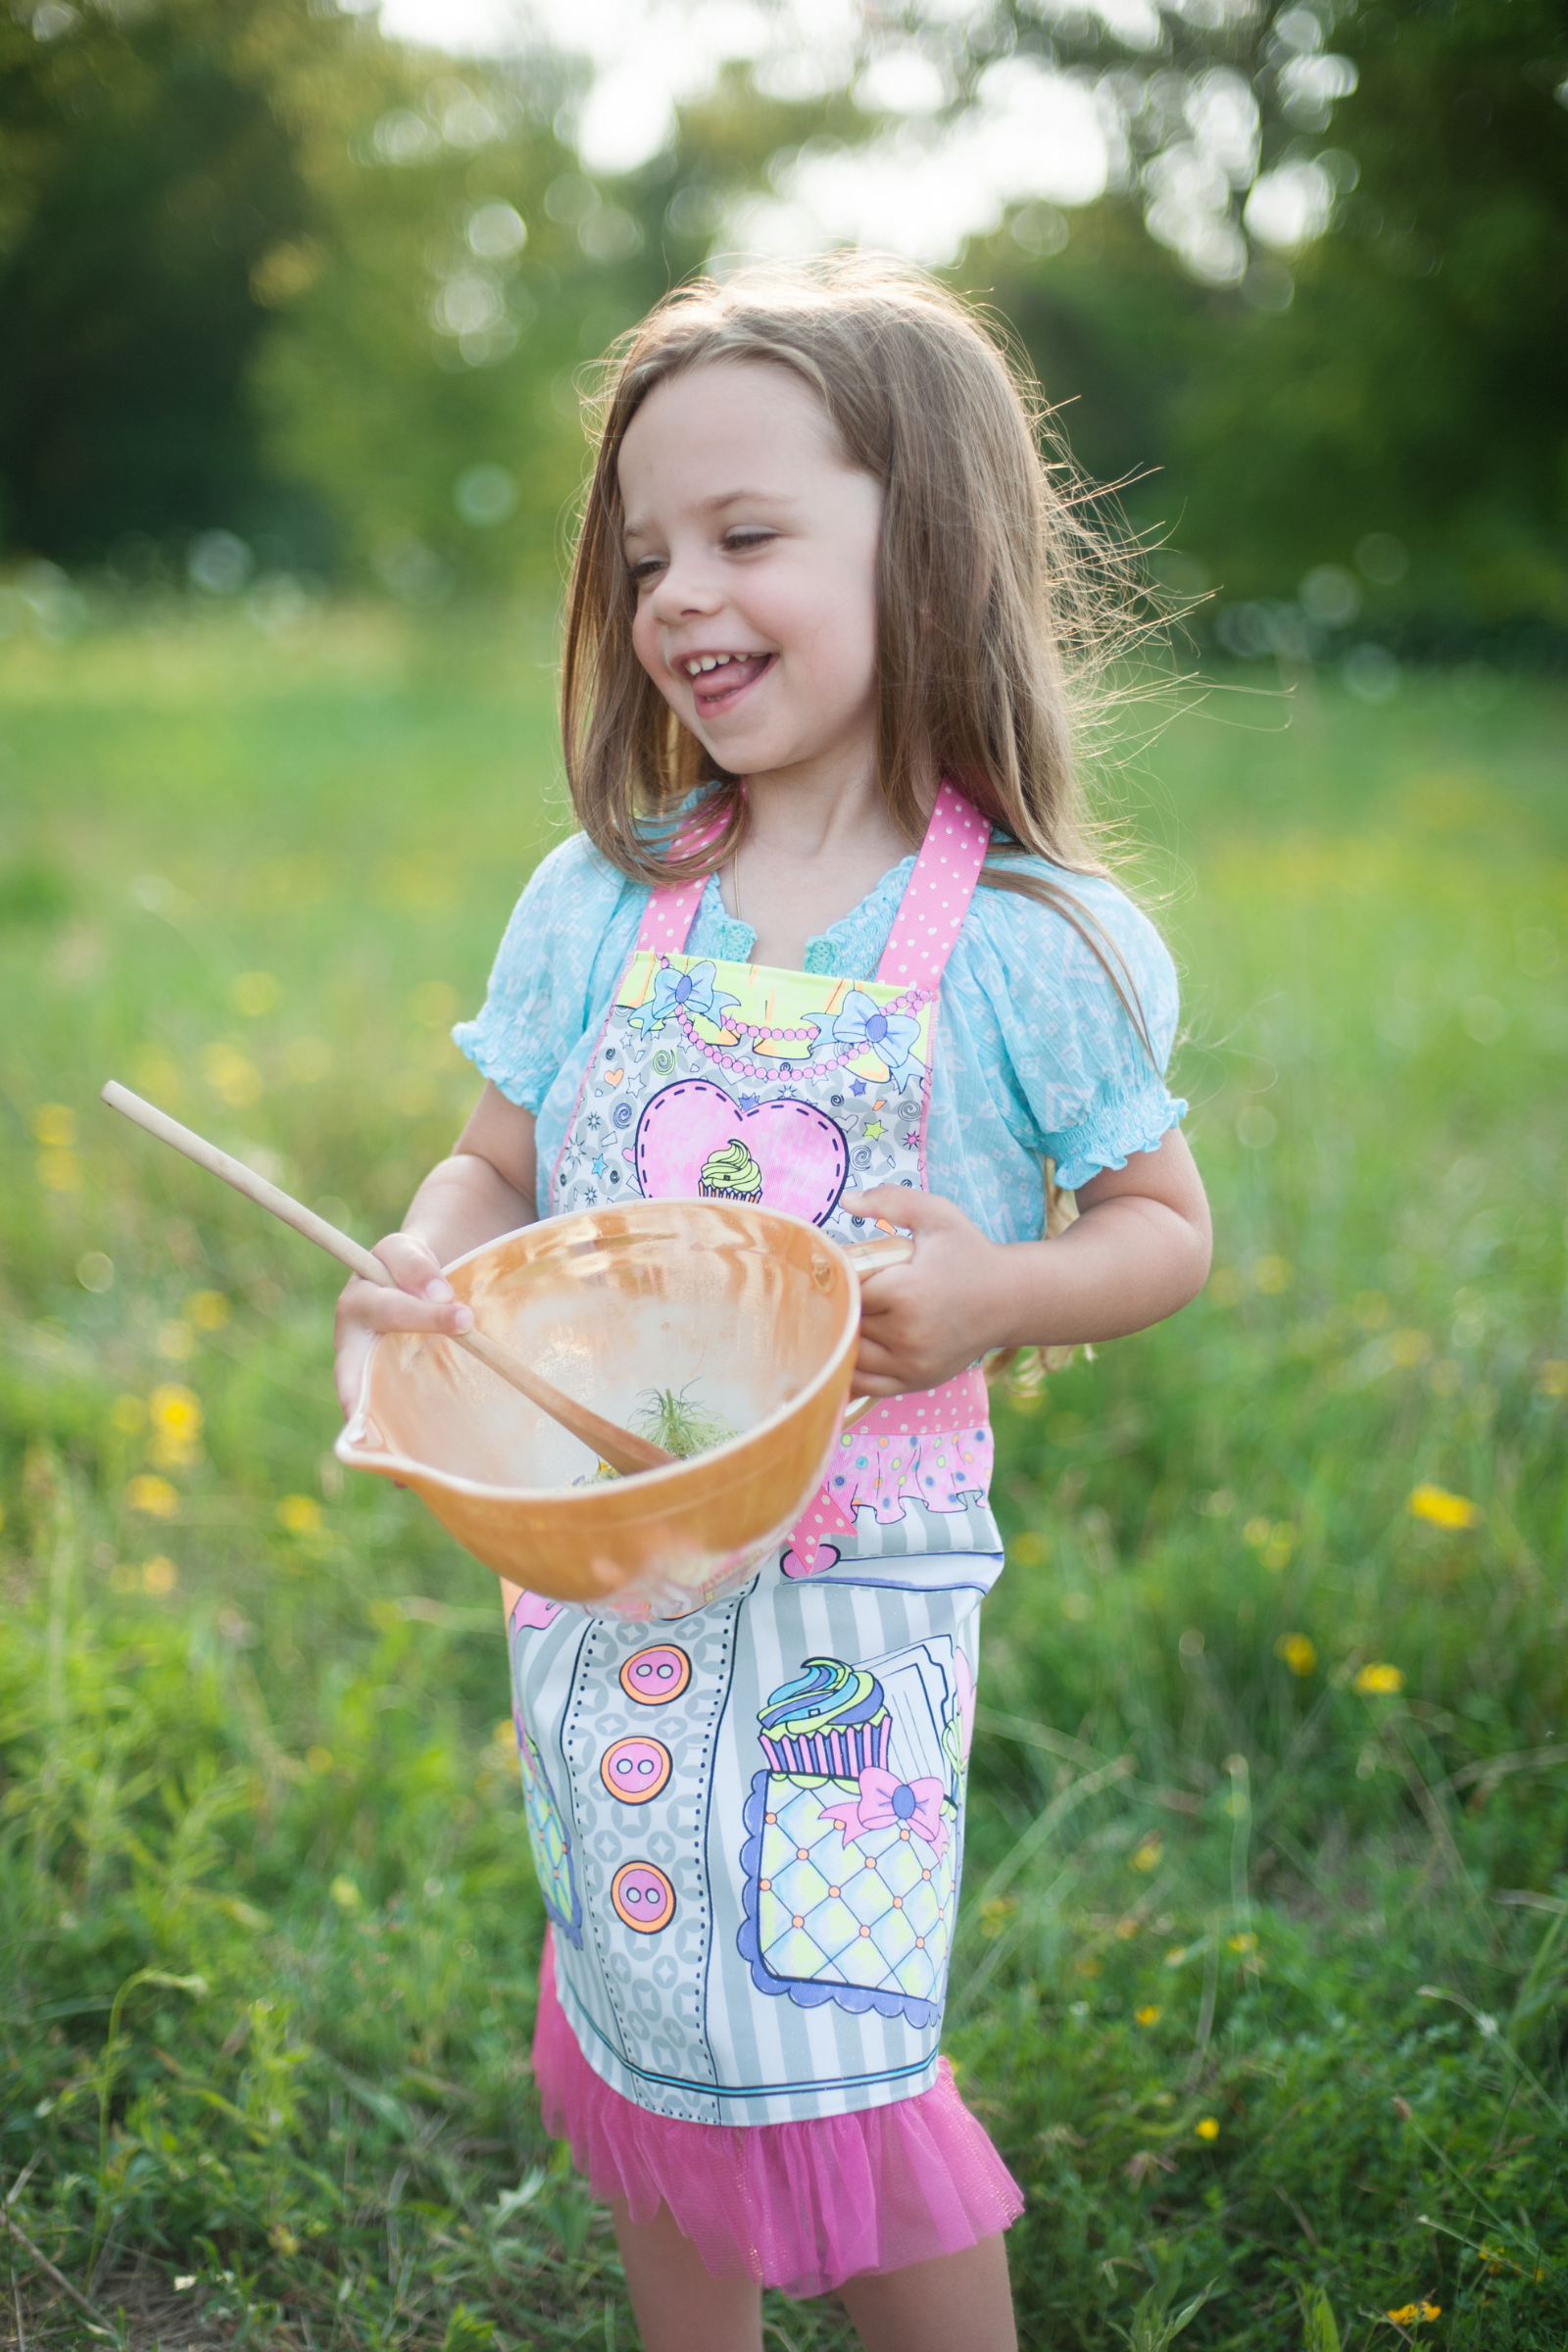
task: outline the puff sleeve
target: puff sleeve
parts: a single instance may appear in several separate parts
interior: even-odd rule
[[[634,938],[638,911],[647,895],[604,859],[580,832],[555,848],[539,865],[514,907],[495,959],[483,1007],[474,1019],[458,1024],[452,1034],[460,1049],[508,1100],[536,1114],[560,1072],[603,1010]]]
[[[1035,1159],[1050,1157],[1062,1190],[1075,1191],[1102,1169],[1123,1167],[1131,1154],[1153,1150],[1187,1110],[1164,1084],[1179,1016],[1179,987],[1170,955],[1153,924],[1109,880],[1030,866],[1081,907],[1087,932],[1104,948],[1122,992],[1082,933],[1064,914],[1020,896],[981,887],[949,968],[948,989],[958,1022],[968,1032],[966,1060],[991,1074],[991,1102],[976,1108],[971,1128],[1004,1123],[1013,1144]]]

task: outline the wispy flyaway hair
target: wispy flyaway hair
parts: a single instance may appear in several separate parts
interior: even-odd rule
[[[1074,752],[1086,718],[1098,708],[1107,664],[1132,637],[1127,557],[1085,520],[1083,488],[1062,457],[1041,453],[1042,404],[969,308],[924,272],[886,259],[850,252],[796,265],[760,267],[673,291],[621,343],[602,399],[598,447],[573,563],[564,649],[563,726],[567,775],[577,817],[602,854],[628,875],[660,887],[721,867],[745,831],[745,796],[670,710],[633,652],[635,594],[624,555],[617,466],[622,440],[641,403],[678,373],[717,363],[785,367],[813,388],[835,428],[844,462],[881,483],[884,501],[877,569],[876,776],[889,813],[912,846],[920,841],[936,780],[948,775],[994,826],[994,849],[981,880],[1053,906],[1086,938],[1143,1028],[1120,958],[1069,892],[1007,863],[1028,855],[1073,872],[1103,872],[1089,848]],[[698,851],[678,849],[666,821],[691,791],[710,782],[724,823]]]

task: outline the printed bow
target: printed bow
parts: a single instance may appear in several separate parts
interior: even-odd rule
[[[720,1027],[722,1012],[739,1004],[739,999],[715,989],[715,965],[707,960],[685,971],[664,963],[656,974],[653,996],[629,1015],[629,1023],[646,1035],[656,1033],[668,1017],[683,1007],[690,1016],[700,1015]]]
[[[931,1777],[904,1783],[885,1770],[872,1765],[858,1775],[858,1798],[821,1807],[824,1816],[837,1821],[845,1844],[853,1843],[863,1835],[876,1830],[909,1828],[940,1859],[947,1843],[948,1829],[942,1817],[944,1783]]]
[[[870,998],[858,990],[850,992],[833,1025],[834,1043],[870,1052],[886,1065],[889,1081],[902,1091],[911,1065],[911,1050],[919,1031],[918,1019],[906,1013],[886,1012]]]

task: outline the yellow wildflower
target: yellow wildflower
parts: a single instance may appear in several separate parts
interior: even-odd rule
[[[1401,1691],[1404,1684],[1404,1673],[1396,1666],[1386,1663],[1369,1663],[1360,1669],[1354,1678],[1353,1689],[1362,1695],[1396,1695]]]
[[[204,1421],[203,1409],[190,1390],[176,1385],[162,1385],[153,1391],[149,1403],[149,1415],[153,1427],[152,1457],[157,1467],[164,1469],[186,1467],[196,1461]]]
[[[1281,1637],[1276,1643],[1276,1653],[1296,1677],[1302,1678],[1312,1675],[1317,1662],[1317,1653],[1313,1642],[1302,1633],[1290,1633]]]
[[[1228,1949],[1238,1953],[1250,1953],[1257,1949],[1257,1936],[1251,1933],[1241,1933],[1228,1937]]]
[[[1142,1873],[1152,1872],[1160,1864],[1163,1850],[1162,1840],[1156,1834],[1145,1838],[1130,1857],[1130,1867]]]
[[[186,1388],[171,1384],[155,1388],[149,1400],[150,1413],[155,1426],[186,1440],[200,1437],[204,1424],[204,1414],[198,1398]]]
[[[1205,2117],[1199,2120],[1195,2127],[1196,2134],[1204,2141],[1212,2143],[1219,2136],[1220,2126],[1217,2120],[1211,2117]]]
[[[1469,1499],[1431,1484],[1420,1484],[1409,1494],[1406,1507],[1411,1516],[1445,1529],[1466,1529],[1477,1524],[1481,1515],[1478,1506]]]
[[[158,1597],[167,1596],[177,1585],[178,1575],[175,1566],[167,1556],[157,1555],[144,1564],[141,1574],[141,1584],[147,1592]]]
[[[177,1513],[179,1502],[177,1491],[167,1479],[149,1474],[140,1474],[129,1480],[125,1492],[125,1499],[131,1508],[154,1516],[172,1517]]]
[[[1147,2004],[1138,2008],[1135,2012],[1135,2021],[1140,2027],[1151,2028],[1157,2023],[1162,2013],[1161,2009],[1158,2005]]]
[[[56,1103],[44,1103],[34,1111],[30,1122],[35,1140],[46,1149],[69,1150],[76,1144],[78,1125],[76,1113],[70,1107]]]
[[[276,1516],[279,1523],[290,1535],[311,1536],[319,1532],[322,1525],[322,1514],[320,1506],[313,1497],[299,1494],[289,1494],[280,1499],[276,1506]]]
[[[1419,2303],[1413,2302],[1388,2311],[1386,2315],[1389,2320],[1396,2325],[1409,2327],[1424,2322],[1429,2323],[1441,2316],[1442,2305],[1424,2300]]]
[[[188,1317],[199,1330],[211,1332],[223,1328],[230,1319],[230,1304],[225,1295],[220,1291],[204,1290],[192,1294],[185,1303]]]

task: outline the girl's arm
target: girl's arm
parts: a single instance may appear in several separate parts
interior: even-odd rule
[[[1154,1152],[1132,1155],[1122,1170],[1102,1170],[1075,1195],[1081,1215],[1065,1233],[1049,1242],[993,1244],[952,1201],[891,1186],[875,1187],[857,1200],[856,1208],[913,1231],[916,1254],[911,1262],[870,1278],[864,1294],[856,1391],[880,1396],[937,1386],[992,1348],[1084,1343],[1128,1335],[1173,1314],[1199,1292],[1207,1276],[1211,1248],[1209,1213],[1200,1179],[1184,1137],[1173,1128]]]
[[[335,1384],[345,1415],[356,1403],[371,1340],[378,1331],[399,1330],[456,1334],[472,1327],[472,1310],[458,1302],[440,1268],[482,1244],[537,1220],[535,1116],[510,1102],[488,1081],[453,1151],[421,1183],[400,1230],[377,1243],[374,1252],[394,1275],[399,1289],[388,1291],[356,1276],[340,1294],[335,1328]]]

